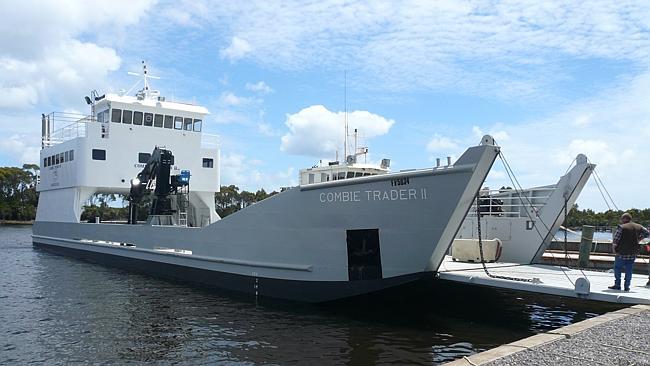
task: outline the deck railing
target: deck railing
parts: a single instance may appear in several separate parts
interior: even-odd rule
[[[489,190],[481,190],[479,200],[481,216],[497,216],[514,218],[521,217],[528,217],[530,210],[538,211],[545,205],[553,191],[557,188],[554,185],[515,191],[514,189]],[[469,217],[476,217],[477,209],[475,201],[468,214]]]
[[[78,137],[82,137],[86,136],[86,124],[90,122],[94,122],[93,116],[75,113],[61,112],[53,112],[43,117],[45,124],[46,122],[48,127],[42,137],[42,147],[49,147]]]

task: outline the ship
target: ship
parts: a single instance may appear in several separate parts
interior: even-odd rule
[[[454,164],[383,174],[371,174],[342,179],[327,178],[317,183],[296,185],[223,218],[216,213],[214,196],[220,188],[220,152],[218,136],[205,133],[205,120],[210,111],[199,105],[169,101],[149,85],[147,69],[143,62],[142,87],[135,95],[93,93],[85,98],[91,115],[71,116],[61,113],[42,115],[41,177],[37,188],[40,195],[32,237],[34,246],[47,251],[120,268],[250,295],[308,302],[323,302],[360,295],[410,283],[428,275],[427,268],[442,262],[500,150],[490,135],[484,136],[478,145],[469,147]],[[81,220],[84,204],[96,194],[119,194],[127,197],[129,204],[129,222],[102,222],[98,220]],[[146,221],[138,220],[145,200],[150,202]]]

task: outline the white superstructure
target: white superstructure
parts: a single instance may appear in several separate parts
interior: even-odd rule
[[[214,194],[220,190],[218,136],[203,134],[204,119],[209,113],[207,109],[197,105],[167,101],[156,91],[151,91],[145,78],[145,87],[134,96],[108,94],[87,99],[90,103],[92,114],[87,116],[53,113],[42,117],[41,179],[37,188],[40,193],[36,221],[79,222],[84,203],[95,193],[129,194],[130,180],[141,171],[155,147],[163,147],[174,152],[175,160],[171,174],[177,174],[182,170],[189,170],[191,174],[189,201],[190,226],[205,226],[219,219],[215,211]]]

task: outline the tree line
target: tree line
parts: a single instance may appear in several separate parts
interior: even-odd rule
[[[620,222],[620,218],[623,213],[627,212],[631,214],[634,221],[648,227],[650,224],[650,208],[646,209],[637,209],[633,208],[625,211],[619,210],[608,210],[604,212],[596,212],[590,209],[584,209],[580,210],[577,204],[574,205],[567,215],[566,226],[570,228],[578,228],[584,225],[588,225],[600,227],[616,227]]]
[[[36,191],[37,180],[39,175],[39,166],[31,164],[26,164],[21,167],[0,167],[0,220],[30,221],[35,218],[38,199],[38,194]]]

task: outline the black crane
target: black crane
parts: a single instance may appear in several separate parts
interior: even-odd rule
[[[171,200],[169,196],[177,193],[179,188],[189,185],[190,173],[188,170],[184,170],[178,175],[170,175],[171,167],[174,163],[174,156],[171,151],[157,147],[153,151],[148,161],[143,169],[136,177],[131,180],[131,185],[130,192],[127,198],[129,202],[129,224],[136,224],[137,220],[138,206],[144,197],[153,191],[153,197],[149,215],[171,215],[174,211],[171,206]]]

